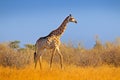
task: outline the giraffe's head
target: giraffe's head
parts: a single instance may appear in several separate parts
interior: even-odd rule
[[[68,17],[68,22],[72,22],[77,23],[76,19],[70,14]]]

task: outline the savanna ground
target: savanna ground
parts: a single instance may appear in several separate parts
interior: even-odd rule
[[[56,54],[53,61],[53,66],[52,71],[49,67],[49,62],[51,54],[50,55],[49,51],[45,51],[45,53],[43,56],[43,62],[42,64],[43,68],[41,71],[39,66],[38,64],[36,69],[34,69],[34,62],[33,57],[34,49],[34,45],[30,44],[25,44],[25,46],[24,48],[20,48],[19,45],[20,42],[18,41],[14,41],[6,43],[0,43],[0,80],[120,80],[120,42],[119,38],[112,42],[107,42],[103,44],[97,39],[95,44],[93,48],[89,49],[84,48],[84,47],[79,44],[76,46],[74,46],[70,43],[62,44],[60,47],[62,53],[64,57],[64,70],[60,69],[59,60],[59,56]]]

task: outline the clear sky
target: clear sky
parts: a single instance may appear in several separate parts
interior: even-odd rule
[[[61,39],[62,42],[67,42],[71,41],[74,43],[78,43],[78,42],[82,43],[85,47],[92,47],[95,43],[95,35],[98,35],[102,42],[111,41],[113,41],[115,38],[120,37],[120,0],[0,0],[0,42],[5,42],[17,40],[21,41],[22,46],[24,44],[30,43],[34,44],[39,37],[47,35],[54,29],[56,29],[62,22],[70,13],[75,17],[79,24],[69,23],[66,30]]]

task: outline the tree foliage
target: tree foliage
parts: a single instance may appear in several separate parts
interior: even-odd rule
[[[27,49],[34,50],[35,46],[32,44],[25,44],[25,48]]]
[[[19,46],[20,41],[16,40],[14,41],[10,41],[9,46],[9,47],[13,49],[17,49],[21,46]]]

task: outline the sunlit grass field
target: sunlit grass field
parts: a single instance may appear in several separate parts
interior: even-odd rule
[[[39,69],[39,65],[35,70],[33,64],[30,65],[22,69],[23,68],[19,69],[7,67],[2,67],[1,65],[0,70],[0,80],[120,80],[120,67],[118,67],[106,66],[106,65],[98,67],[79,67],[72,65],[68,65],[64,66],[64,68],[62,71],[59,67],[59,65],[55,64],[54,63],[52,71],[48,66],[49,66],[48,63],[44,62],[43,65],[43,69],[41,70]]]
[[[0,80],[120,80],[120,40],[116,40],[115,42],[107,42],[104,44],[103,44],[98,40],[96,40],[96,43],[93,48],[89,49],[87,49],[83,47],[79,44],[78,45],[74,47],[74,45],[70,43],[65,44],[61,44],[60,49],[62,54],[63,54],[64,63],[64,67],[62,70],[60,67],[59,61],[60,62],[58,54],[55,54],[53,61],[53,66],[51,70],[49,67],[50,60],[51,56],[51,54],[50,52],[46,50],[43,56],[42,69],[41,71],[39,64],[38,64],[36,69],[34,69],[34,61],[33,57],[34,49],[34,45],[30,44],[25,44],[25,47],[23,48],[19,47],[19,41],[15,41],[7,43],[0,43]]]

